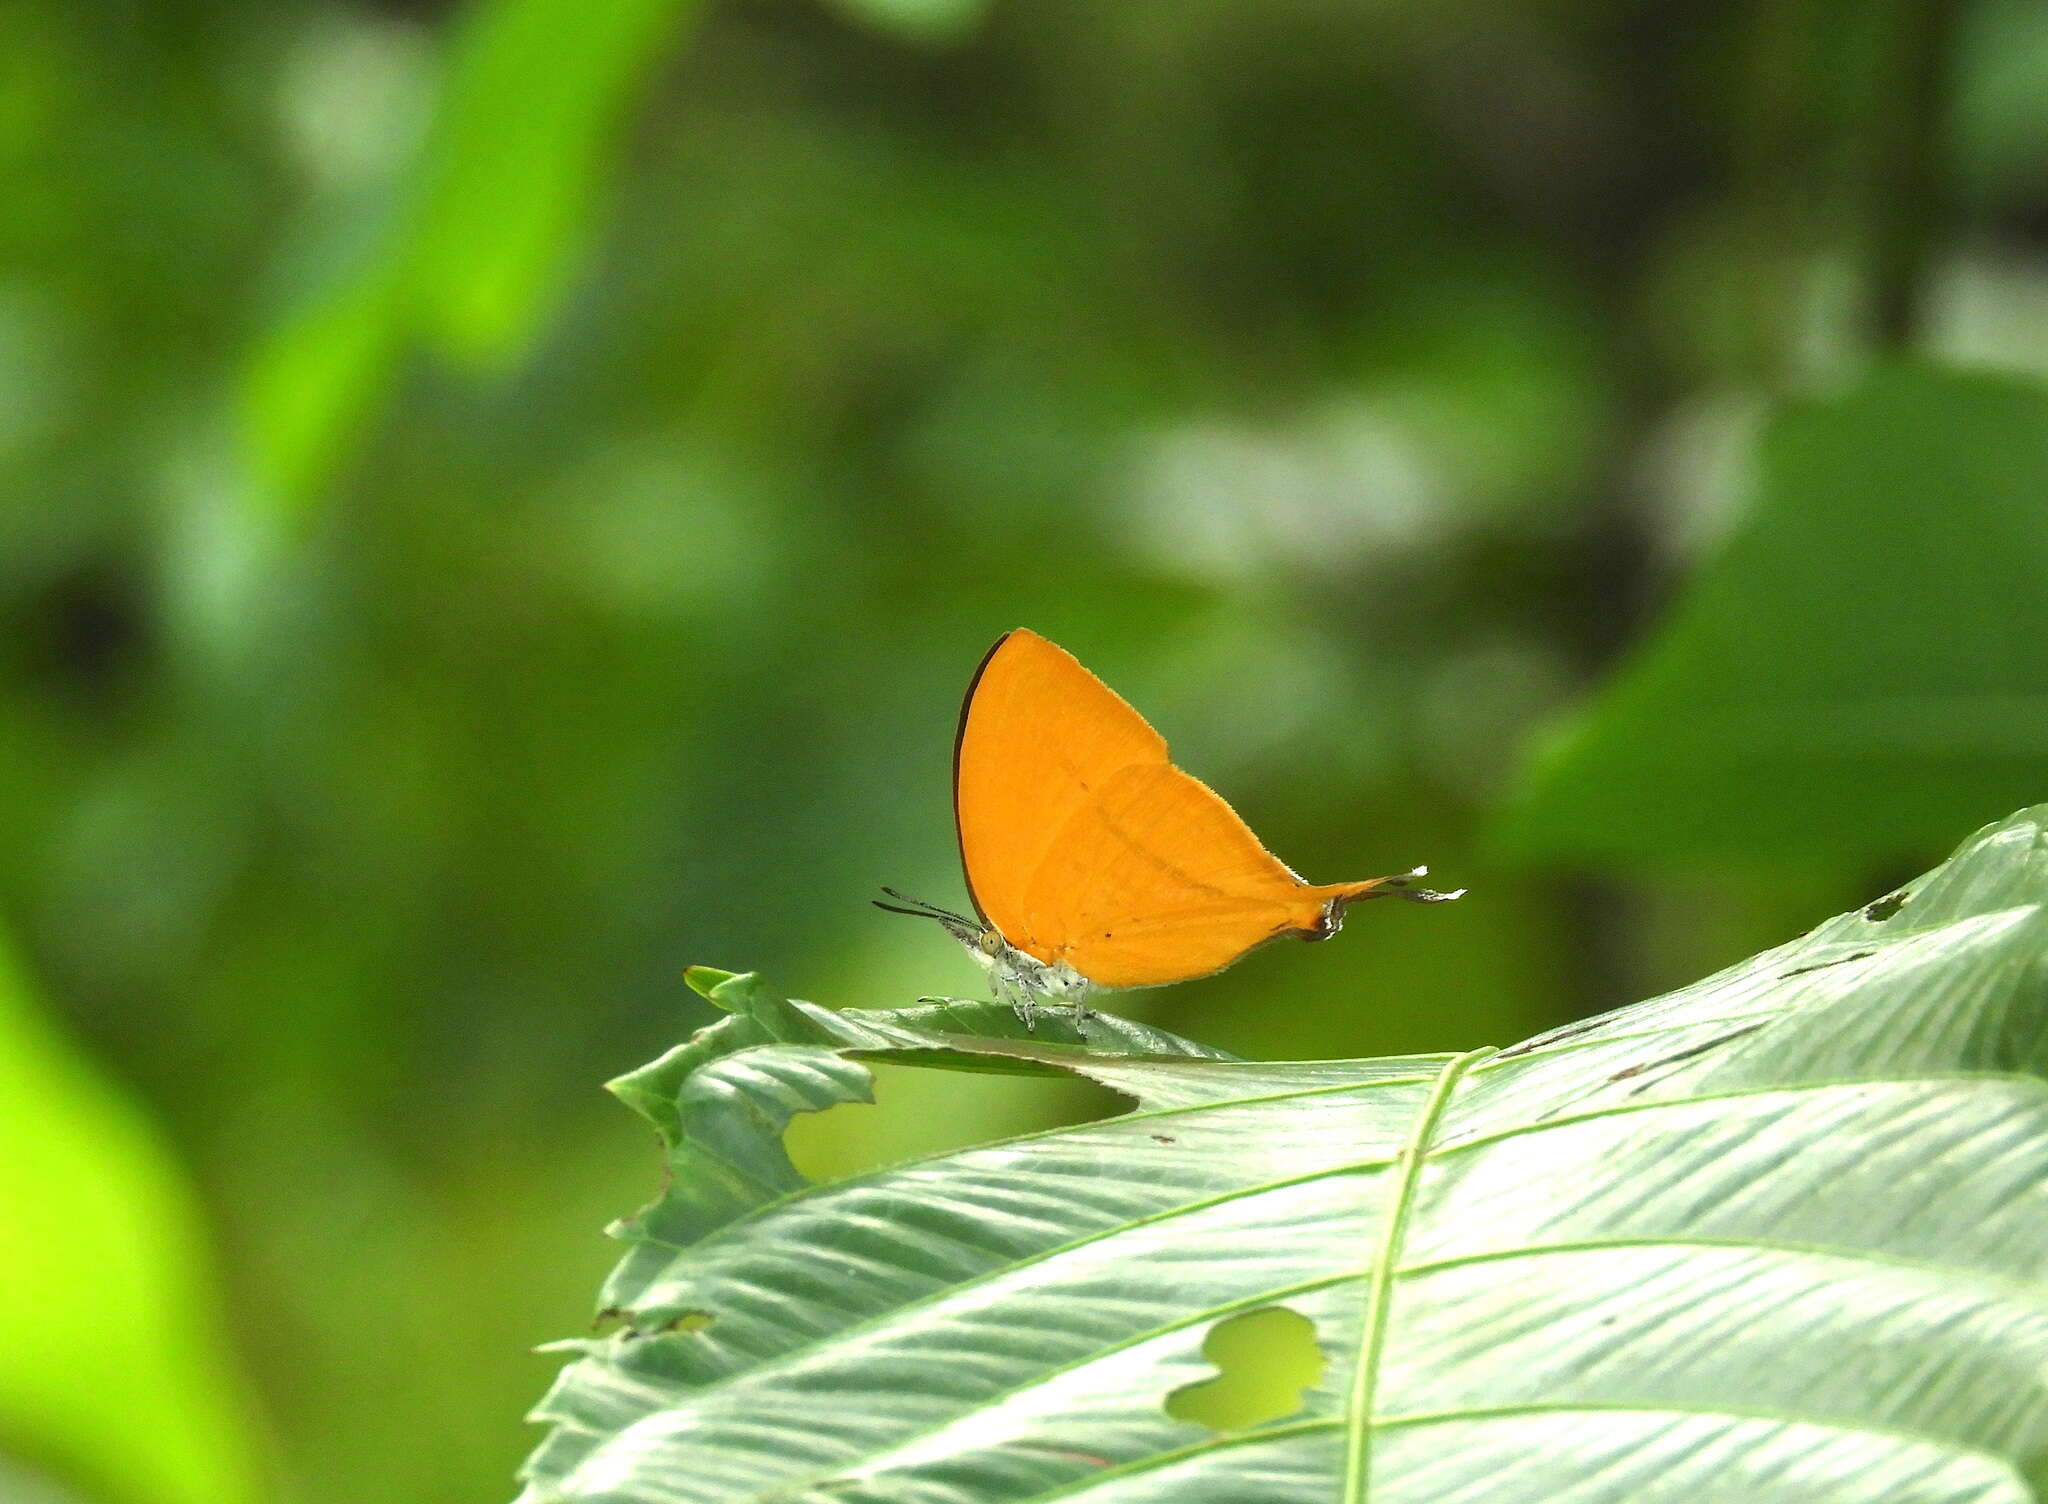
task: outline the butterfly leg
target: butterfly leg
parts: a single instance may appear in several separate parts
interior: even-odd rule
[[[1028,1032],[1035,1032],[1038,1009],[1037,999],[1030,990],[1013,979],[998,976],[993,983],[997,1001],[1007,1001]]]

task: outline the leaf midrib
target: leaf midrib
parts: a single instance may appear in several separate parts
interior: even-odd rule
[[[1198,1201],[1185,1202],[1141,1218],[1122,1221],[1067,1242],[984,1270],[970,1279],[954,1282],[758,1361],[747,1370],[747,1376],[802,1360],[821,1346],[855,1336],[964,1291],[982,1286],[1017,1271],[1131,1231],[1275,1190],[1382,1169],[1399,1157],[1351,1162],[1300,1175],[1241,1186]],[[1876,1084],[1868,1080],[1831,1081],[1744,1089],[1720,1094],[1654,1100],[1521,1125],[1488,1138],[1504,1138],[1555,1128],[1616,1113],[1630,1113],[1678,1107],[1708,1101],[1810,1091],[1855,1085],[1892,1084],[1959,1079],[2002,1079],[2048,1087],[2040,1078],[2019,1073],[1940,1073],[1935,1075],[1900,1077]],[[1163,1110],[1145,1116],[1156,1117],[1213,1109],[1235,1103],[1207,1103]],[[1328,1095],[1347,1088],[1328,1087],[1252,1100],[1283,1100],[1298,1096]],[[1438,1080],[1438,1090],[1459,1060],[1487,1060],[1492,1054],[1488,1049],[1455,1059]],[[1486,1140],[1468,1140],[1442,1149],[1437,1157],[1460,1154]],[[709,1381],[699,1392],[704,1393],[732,1382],[733,1375]],[[729,1226],[736,1227],[758,1215],[758,1211]],[[1135,1113],[1113,1120],[1120,1123],[1140,1115]],[[826,1188],[808,1187],[800,1195]],[[1414,1271],[1396,1268],[1395,1275]]]
[[[1382,1221],[1381,1238],[1370,1264],[1364,1323],[1346,1413],[1346,1464],[1341,1498],[1344,1504],[1365,1504],[1370,1492],[1371,1442],[1381,1361],[1388,1330],[1391,1300],[1406,1228],[1434,1133],[1461,1080],[1471,1068],[1498,1053],[1490,1047],[1462,1054],[1445,1065],[1395,1161],[1398,1167]]]
[[[1925,1446],[1996,1468],[2027,1487],[2009,1458],[1950,1438],[1916,1430],[1828,1420],[1762,1408],[1752,1409],[1681,1405],[1562,1403],[1470,1407],[1389,1418],[1379,1423],[1380,1430],[1541,1415],[1662,1415],[1686,1418],[1709,1418],[1810,1428],[1847,1435],[1879,1438],[1889,1443]],[[1149,1472],[1193,1457],[1338,1429],[1348,1423],[1344,1416],[1280,1424],[1248,1432],[1220,1434],[1171,1451],[1154,1454],[1015,1500],[1011,1504],[1040,1504],[1075,1497],[1098,1486]]]
[[[1809,1257],[1980,1285],[2002,1297],[2048,1302],[2048,1285],[1925,1260],[1907,1258],[1846,1246],[1753,1238],[1641,1237],[1590,1239],[1499,1250],[1398,1266],[1397,1280],[1475,1264],[1560,1254],[1667,1248],[1700,1248]],[[863,1454],[860,1461],[868,1466],[944,1431],[968,1414],[993,1407],[1109,1357],[1178,1331],[1366,1278],[1364,1271],[1350,1271],[1264,1290],[1195,1311],[1128,1336],[1084,1356],[1032,1375],[1026,1382],[974,1400],[973,1410],[951,1413],[939,1422],[891,1439],[887,1448]],[[1662,1406],[1589,1403],[1478,1407],[1383,1417],[1374,1424],[1376,1430],[1516,1413],[1595,1412],[1716,1414],[1861,1431],[1950,1446],[1957,1451],[1979,1450],[1910,1429],[1861,1426],[1761,1408]],[[1266,1428],[1245,1439],[1320,1426],[1333,1428],[1349,1417],[1325,1417]],[[843,1467],[783,1483],[784,1489],[811,1486],[845,1473]],[[1189,1449],[1157,1454],[1162,1461]],[[1133,1459],[1132,1468],[1152,1459]]]

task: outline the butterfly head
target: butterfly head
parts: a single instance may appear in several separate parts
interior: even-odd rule
[[[1014,946],[996,927],[976,917],[970,917],[907,896],[885,886],[884,891],[893,902],[873,901],[886,911],[930,919],[944,927],[989,974],[999,994],[1015,999],[1037,998],[1055,1002],[1079,1002],[1095,985],[1064,961],[1045,962]]]

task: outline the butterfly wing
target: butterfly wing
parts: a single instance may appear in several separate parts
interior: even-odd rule
[[[1353,900],[1380,886],[1377,881],[1319,886],[1305,883],[1266,849],[1227,802],[1194,777],[1170,765],[1123,769],[1068,820],[1025,900],[1040,936],[1055,935],[1054,956],[1102,987],[1153,986],[1209,974],[1230,965],[1252,948],[1281,935],[1313,936],[1327,933],[1330,900]]]
[[[1025,899],[1062,828],[1116,772],[1134,765],[1168,766],[1167,745],[1141,716],[1064,650],[1030,630],[1018,629],[999,639],[986,656],[967,692],[955,749],[954,780],[956,822],[966,880],[977,911],[1018,948],[1044,961],[1051,958],[1031,927]]]
[[[1209,974],[1277,934],[1325,934],[1329,900],[1361,897],[1379,883],[1308,885],[1268,852],[1221,796],[1170,763],[1165,743],[1140,715],[1063,649],[1021,628],[996,643],[969,690],[956,749],[954,797],[964,868],[978,911],[1013,945],[1049,965],[1064,961],[1091,981],[1109,987],[1152,985]]]

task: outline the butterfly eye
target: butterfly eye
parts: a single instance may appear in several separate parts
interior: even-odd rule
[[[998,955],[1004,943],[998,932],[992,928],[982,931],[977,940],[979,947],[986,955],[993,956]]]

